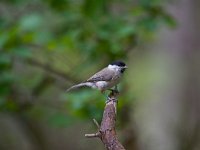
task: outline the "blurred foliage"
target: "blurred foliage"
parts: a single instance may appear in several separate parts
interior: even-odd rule
[[[165,24],[174,27],[175,23],[173,19],[164,9],[164,2],[160,0],[135,0],[137,1],[126,0],[122,1],[118,0],[105,1],[107,0],[34,0],[30,1],[22,0],[4,0],[0,2],[0,105],[0,111],[5,112],[16,112],[44,120],[52,122],[58,125],[67,124],[76,117],[83,118],[95,118],[100,119],[105,102],[100,100],[100,93],[86,90],[70,94],[66,94],[63,90],[71,85],[85,79],[99,68],[103,67],[112,60],[119,59],[126,59],[130,51],[140,44],[151,38],[160,25]],[[126,96],[121,105],[123,105],[131,99],[130,96]]]

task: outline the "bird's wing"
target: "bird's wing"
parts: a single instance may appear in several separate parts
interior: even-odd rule
[[[116,73],[112,70],[110,70],[106,68],[103,69],[95,74],[87,80],[87,82],[91,82],[102,81],[108,81],[112,80],[115,74]]]

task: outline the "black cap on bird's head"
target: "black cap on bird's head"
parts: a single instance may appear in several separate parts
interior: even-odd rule
[[[110,64],[112,65],[116,65],[120,67],[126,67],[126,64],[124,62],[120,61],[115,61]]]
[[[115,61],[110,64],[111,65],[115,65],[121,68],[120,71],[122,74],[124,72],[127,67],[125,63],[121,61]]]

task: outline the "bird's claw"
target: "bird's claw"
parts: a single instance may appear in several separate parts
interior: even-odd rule
[[[112,101],[117,103],[118,101],[116,98],[112,98],[108,96],[107,97],[106,104]]]

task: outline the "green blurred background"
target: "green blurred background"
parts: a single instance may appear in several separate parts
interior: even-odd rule
[[[125,73],[124,78],[119,87],[120,93],[118,107],[117,123],[116,127],[119,138],[126,149],[131,150],[200,150],[200,48],[200,21],[199,12],[200,2],[193,0],[112,0],[108,1],[102,0],[0,0],[0,150],[80,150],[93,149],[100,150],[105,148],[99,139],[88,139],[84,137],[84,133],[94,133],[96,129],[92,122],[93,117],[100,123],[105,103],[105,97],[98,90],[84,89],[66,94],[65,90],[72,85],[84,80],[114,60],[124,60],[129,67]]]

